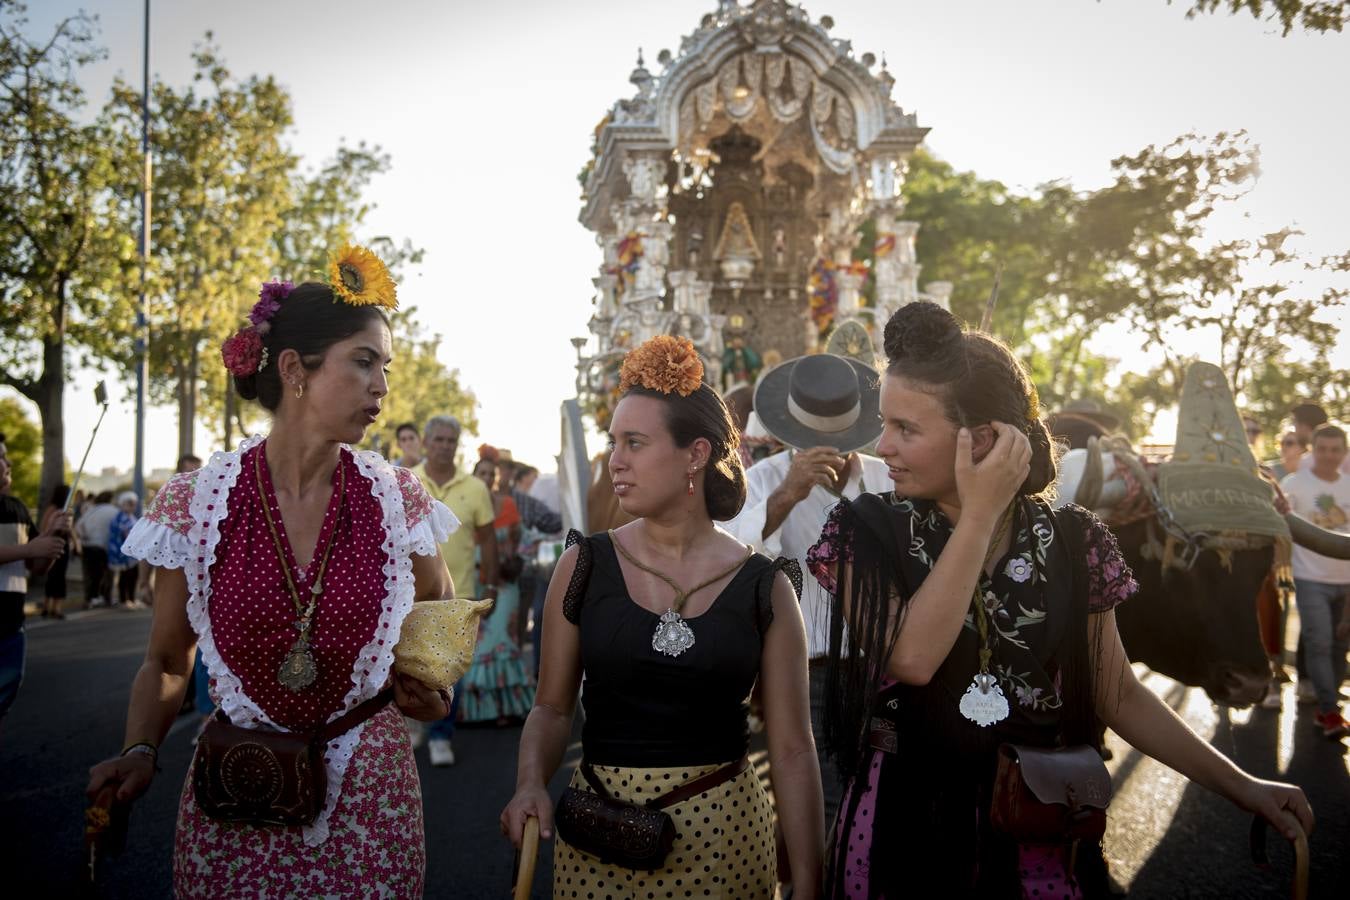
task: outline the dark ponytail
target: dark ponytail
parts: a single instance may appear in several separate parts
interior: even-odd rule
[[[946,417],[957,426],[972,427],[1000,420],[1026,433],[1032,449],[1030,471],[1019,492],[1025,495],[1042,494],[1056,481],[1058,450],[1040,416],[1038,393],[1024,367],[1002,341],[980,332],[963,330],[958,320],[948,311],[928,301],[905,304],[892,315],[884,328],[884,347],[888,363],[887,373],[907,380],[914,388],[931,392],[942,400]]]

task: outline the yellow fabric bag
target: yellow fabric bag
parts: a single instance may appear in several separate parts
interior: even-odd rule
[[[413,677],[436,689],[449,690],[472,665],[480,618],[492,608],[494,600],[449,599],[445,600],[416,602],[404,620],[399,641],[394,650],[394,668],[396,672]]]

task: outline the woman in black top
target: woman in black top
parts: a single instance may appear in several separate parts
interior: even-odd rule
[[[755,555],[714,523],[734,517],[746,496],[734,427],[720,397],[702,381],[702,365],[689,341],[660,336],[629,354],[623,366],[622,396],[612,418],[610,471],[620,506],[637,520],[612,532],[580,540],[562,556],[551,582],[545,608],[545,638],[537,699],[521,738],[516,794],[501,815],[502,829],[518,846],[526,817],[539,817],[542,837],[553,835],[553,808],[545,786],[560,764],[569,738],[578,688],[585,674],[583,758],[614,799],[640,804],[716,772],[726,779],[667,809],[677,828],[676,842],[659,870],[641,871],[608,865],[559,839],[554,852],[554,897],[772,897],[776,885],[773,815],[753,768],[738,766],[748,749],[747,698],[757,679],[761,684],[778,811],[798,898],[818,897],[823,838],[820,778],[810,729],[804,630],[791,580],[796,564]],[[578,770],[571,786],[593,791]]]

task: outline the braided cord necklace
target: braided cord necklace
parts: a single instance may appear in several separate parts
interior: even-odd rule
[[[992,650],[987,613],[979,581],[1009,531],[1015,506],[1011,503],[1000,517],[999,524],[986,552],[972,596],[974,615],[980,642],[979,657],[979,669],[959,703],[959,709],[964,716],[982,727],[987,727],[1009,716],[1010,708],[996,678],[989,671]]]
[[[657,651],[676,658],[694,645],[695,637],[691,628],[680,612],[688,597],[736,572],[743,567],[753,553],[753,548],[747,547],[746,555],[729,568],[688,590],[683,588],[669,576],[644,564],[631,555],[619,540],[614,530],[609,530],[609,534],[612,544],[627,561],[637,568],[659,579],[671,587],[675,594],[667,611],[662,614],[652,637],[652,647]]]
[[[298,620],[291,625],[298,631],[297,640],[288,652],[278,672],[278,682],[293,692],[299,692],[313,683],[317,677],[317,666],[310,645],[310,633],[318,602],[323,590],[323,580],[335,539],[337,528],[336,522],[330,529],[320,561],[320,566],[309,592],[308,603],[302,601],[291,571],[278,530],[272,517],[262,478],[261,461],[264,450],[261,446],[255,456],[255,473],[264,515]],[[338,510],[345,499],[345,468],[339,454]]]

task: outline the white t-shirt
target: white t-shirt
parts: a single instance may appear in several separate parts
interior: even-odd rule
[[[1341,474],[1334,482],[1324,481],[1310,471],[1301,470],[1286,477],[1281,484],[1294,512],[1323,528],[1343,534],[1350,534],[1350,475]],[[1350,584],[1350,560],[1339,560],[1320,555],[1296,545],[1293,549],[1292,564],[1295,578],[1327,584]]]
[[[838,502],[837,496],[819,485],[814,486],[809,494],[790,511],[777,531],[763,537],[769,495],[785,482],[791,463],[790,452],[780,452],[757,462],[747,470],[747,499],[738,517],[721,524],[730,533],[770,558],[781,556],[797,560],[803,571],[803,589],[801,605],[808,641],[809,658],[815,659],[827,656],[829,649],[829,616],[830,596],[806,567],[806,553],[818,540],[829,513]],[[858,454],[861,464],[859,471],[851,472],[842,492],[843,497],[854,499],[861,493],[882,493],[894,489],[886,464],[875,457]]]
[[[82,516],[75,525],[75,530],[83,545],[107,549],[112,521],[117,516],[118,508],[110,503],[96,504]]]

